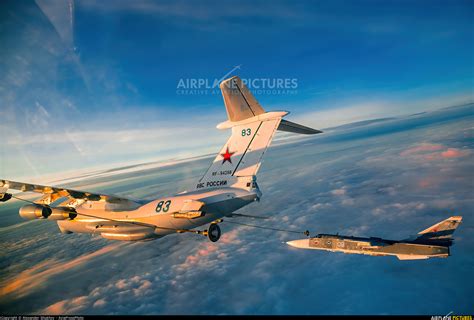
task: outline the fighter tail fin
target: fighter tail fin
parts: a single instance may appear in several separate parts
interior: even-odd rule
[[[281,130],[306,134],[320,133],[320,131],[282,120],[288,112],[281,111],[277,112],[266,112],[244,84],[240,78],[234,77],[223,81],[220,85],[229,120],[218,125],[219,130],[231,128],[232,134],[202,178],[197,183],[195,189],[206,189],[216,187],[233,186],[243,188],[253,188],[255,178],[261,163],[261,159],[271,142],[276,130]]]
[[[436,224],[418,233],[419,236],[416,239],[417,242],[442,243],[449,245],[452,243],[452,237],[454,232],[459,225],[462,221],[462,216],[453,216]]]

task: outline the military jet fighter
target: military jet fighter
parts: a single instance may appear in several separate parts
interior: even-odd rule
[[[206,236],[213,242],[218,241],[222,233],[218,225],[225,216],[240,217],[235,211],[261,198],[262,194],[257,184],[256,176],[264,154],[277,130],[303,134],[316,134],[320,131],[281,119],[290,112],[282,111],[265,112],[239,77],[232,77],[221,82],[220,87],[229,120],[218,125],[217,129],[231,129],[232,134],[203,176],[188,190],[175,195],[164,196],[152,201],[138,200],[117,196],[74,190],[66,188],[40,185],[4,180],[0,180],[0,201],[4,202],[18,196],[6,192],[10,189],[44,194],[40,199],[19,209],[20,216],[26,219],[56,220],[61,233],[91,233],[100,234],[103,238],[118,240],[147,240],[159,238],[172,233],[192,232]],[[199,227],[211,223],[206,230],[194,230]]]
[[[371,237],[367,238],[326,234],[319,234],[314,238],[295,240],[287,242],[288,245],[298,248],[308,249],[323,250],[334,252],[341,252],[351,254],[360,254],[376,256],[395,256],[401,260],[408,260],[427,259],[433,257],[438,257],[445,258],[449,256],[450,252],[449,248],[453,243],[452,235],[463,219],[461,216],[453,216],[426,229],[418,233],[418,235],[409,239],[397,241]]]

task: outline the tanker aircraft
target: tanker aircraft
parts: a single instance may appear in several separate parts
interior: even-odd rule
[[[175,195],[160,197],[152,201],[132,199],[120,196],[74,190],[62,187],[49,186],[4,180],[0,180],[0,201],[4,202],[17,196],[7,192],[11,189],[26,192],[35,192],[44,194],[41,198],[20,208],[19,215],[25,219],[56,220],[61,233],[87,233],[100,234],[103,238],[115,240],[140,241],[157,239],[168,234],[190,232],[207,236],[211,242],[219,241],[221,231],[218,223],[222,222],[224,217],[240,217],[235,211],[261,198],[262,194],[258,186],[256,176],[261,164],[262,158],[277,130],[302,134],[317,134],[322,132],[282,119],[290,112],[282,111],[265,112],[239,77],[232,77],[221,82],[220,87],[229,120],[218,124],[217,129],[231,129],[232,134],[203,176],[188,190]],[[208,228],[203,230],[195,229],[208,224]]]

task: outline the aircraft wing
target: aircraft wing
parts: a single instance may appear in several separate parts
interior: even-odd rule
[[[48,199],[49,204],[61,197],[67,197],[77,199],[82,199],[92,201],[105,201],[110,203],[123,204],[140,204],[139,200],[122,197],[91,192],[81,191],[60,187],[48,186],[5,180],[0,180],[0,193],[6,192],[10,189],[17,190],[24,192],[35,192],[44,194]]]

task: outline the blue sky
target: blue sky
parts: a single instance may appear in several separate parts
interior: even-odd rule
[[[233,73],[247,79],[297,79],[296,91],[280,94],[265,93],[255,95],[266,109],[285,109],[292,112],[291,118],[319,128],[360,120],[412,113],[474,101],[473,88],[474,58],[473,1],[238,1],[203,1],[198,4],[191,1],[68,1],[54,2],[38,1],[3,1],[0,16],[0,35],[3,45],[0,49],[0,110],[2,139],[0,176],[9,178],[36,177],[51,173],[133,162],[185,157],[216,152],[228,134],[215,130],[215,124],[226,119],[221,94],[179,94],[176,89],[180,79],[219,79],[236,66],[242,66]]]

